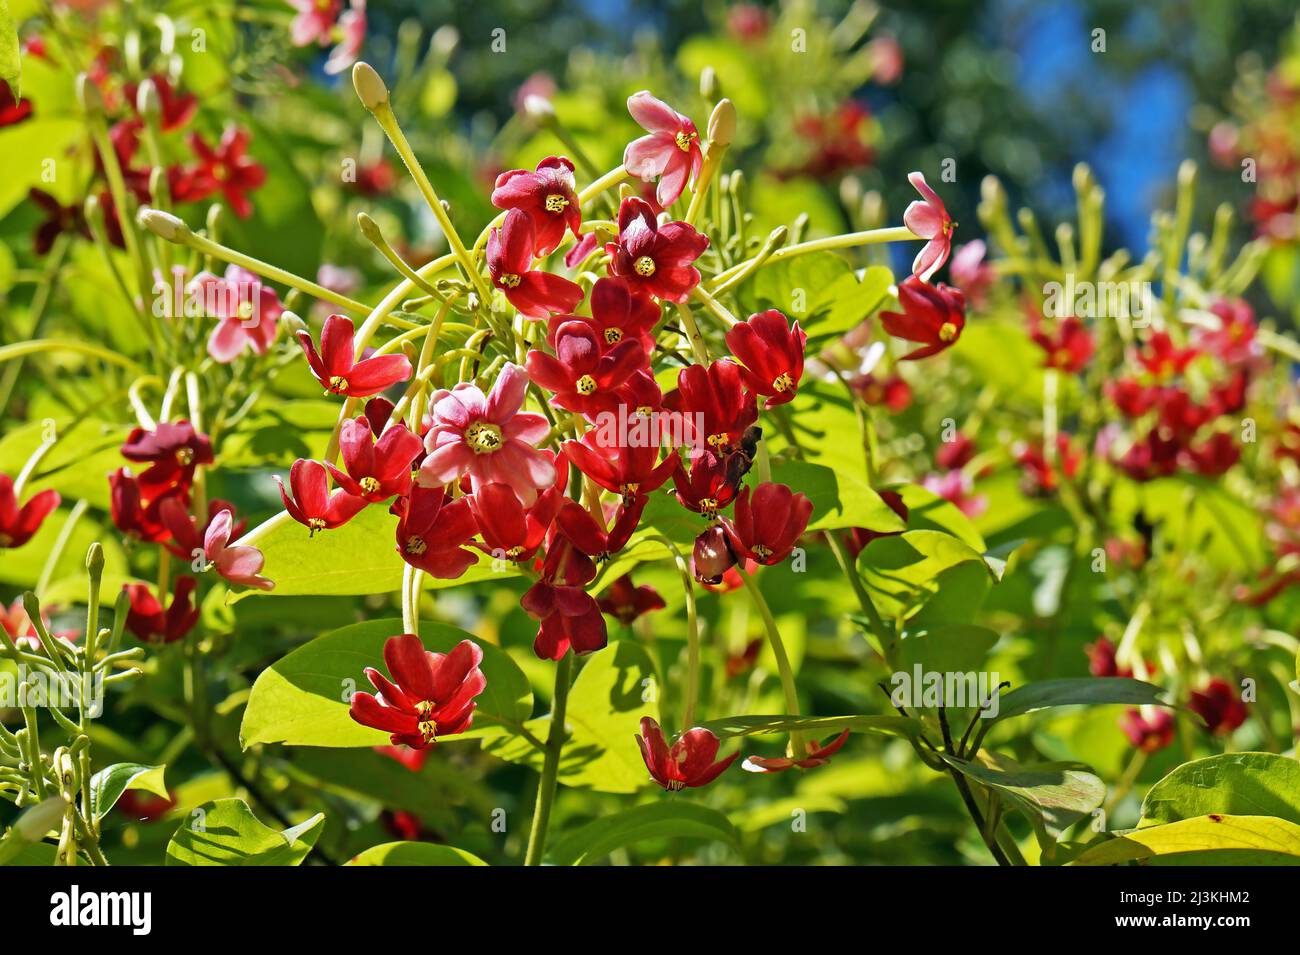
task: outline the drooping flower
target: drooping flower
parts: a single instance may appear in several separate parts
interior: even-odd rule
[[[33,234],[33,249],[36,255],[43,257],[51,250],[56,239],[62,234],[75,234],[87,239],[92,237],[81,206],[75,203],[65,206],[52,195],[34,187],[28,190],[28,199],[43,211],[45,218],[37,227]]]
[[[691,460],[688,468],[680,456],[675,459],[672,477],[678,502],[684,507],[700,514],[710,521],[715,519],[719,511],[727,507],[735,497],[739,488],[739,476],[733,474],[728,466],[728,457],[704,451]]]
[[[628,503],[619,503],[615,511],[613,520],[607,531],[604,522],[604,514],[599,518],[595,516],[583,505],[570,499],[563,501],[555,517],[556,525],[579,552],[591,558],[602,561],[622,550],[639,523],[647,498],[643,495],[637,495]]]
[[[649,717],[643,717],[640,724],[641,733],[636,737],[645,764],[653,780],[667,791],[679,791],[684,788],[697,788],[710,784],[739,757],[739,752],[715,762],[721,744],[716,735],[701,726],[688,730],[669,748],[663,733],[656,721]]]
[[[157,92],[160,107],[159,122],[163,131],[170,132],[181,128],[188,124],[198,110],[198,99],[193,93],[183,93],[169,81],[165,75],[156,73],[149,76]],[[130,104],[137,105],[138,84],[129,83],[123,88]]]
[[[166,610],[147,584],[127,584],[122,588],[127,592],[130,601],[126,623],[127,629],[141,641],[152,643],[170,643],[182,639],[193,627],[200,617],[200,609],[192,600],[197,584],[193,577],[181,575],[176,580],[170,605]]]
[[[669,402],[692,422],[699,420],[704,434],[694,436],[696,440],[717,454],[725,454],[740,447],[744,432],[758,419],[755,396],[745,391],[740,366],[730,360],[717,360],[706,367],[698,364],[691,365],[679,371],[677,395]]]
[[[335,75],[351,67],[357,59],[364,41],[367,28],[366,5],[365,0],[350,0],[349,9],[341,14],[338,20],[338,25],[341,36],[340,41],[330,53],[323,68],[326,74]]]
[[[162,508],[168,500],[176,500],[183,512],[188,505],[188,490],[181,487],[174,488],[153,499],[147,499],[143,496],[138,482],[128,469],[121,468],[109,475],[110,495],[110,514],[115,527],[132,538],[146,542],[155,543],[165,541],[172,535],[162,518]]]
[[[274,588],[274,583],[260,574],[264,561],[264,556],[258,548],[248,545],[229,545],[234,524],[232,510],[222,509],[213,516],[204,535],[204,553],[210,566],[229,582],[268,591]]]
[[[552,403],[591,418],[603,413],[616,413],[621,401],[617,391],[633,373],[645,366],[647,358],[640,340],[635,338],[623,340],[602,354],[603,340],[589,321],[568,321],[559,326],[555,333],[555,356],[536,349],[529,351],[526,361],[527,373],[536,384],[553,393]]]
[[[354,325],[351,319],[341,315],[330,315],[322,326],[320,351],[316,349],[309,332],[302,330],[298,332],[298,338],[312,372],[328,393],[357,398],[372,396],[399,382],[407,381],[413,372],[409,360],[402,354],[379,355],[355,361]]]
[[[795,396],[802,375],[807,337],[796,320],[792,326],[778,309],[752,315],[744,322],[737,323],[726,334],[726,344],[743,365],[741,375],[746,385],[753,394],[767,396],[765,407],[769,408],[789,402]]]
[[[721,524],[713,524],[697,535],[693,546],[692,559],[692,574],[695,579],[706,586],[717,586],[723,583],[724,575],[733,571],[737,561],[725,529]],[[738,585],[743,583],[736,574]]]
[[[345,470],[327,461],[325,465],[339,488],[349,494],[373,503],[379,503],[395,495],[406,495],[411,487],[413,461],[423,449],[423,441],[400,421],[385,429],[376,442],[371,423],[365,414],[344,422],[340,431],[340,444]]]
[[[904,356],[902,360],[915,360],[931,356],[945,350],[958,340],[965,323],[965,299],[960,291],[943,284],[931,286],[914,275],[898,284],[898,296],[903,313],[887,311],[881,313],[881,323],[890,335],[920,344],[921,347]]]
[[[385,641],[383,655],[391,680],[369,666],[364,671],[377,693],[358,692],[353,695],[349,710],[351,718],[360,724],[388,732],[393,745],[405,745],[417,750],[429,747],[438,738],[462,733],[471,726],[476,697],[486,688],[486,679],[480,668],[483,657],[481,647],[469,640],[460,641],[448,654],[427,651],[418,636],[403,633]]]
[[[598,603],[602,612],[611,615],[628,627],[637,619],[647,613],[666,608],[666,603],[656,590],[648,585],[637,586],[629,574],[624,574],[613,582]]]
[[[191,298],[200,302],[204,315],[219,320],[208,340],[208,354],[218,363],[229,364],[248,346],[258,355],[266,354],[276,337],[279,321],[284,309],[273,289],[263,284],[255,274],[238,266],[229,265],[222,279],[205,271],[196,275],[188,289]]]
[[[565,457],[600,487],[620,495],[627,501],[635,496],[648,494],[658,489],[669,479],[677,465],[678,456],[672,452],[660,462],[658,444],[621,443],[609,448],[601,446],[599,429],[584,434],[580,440],[565,442],[562,448]]]
[[[775,757],[771,758],[754,756],[747,757],[742,764],[742,769],[756,773],[772,773],[794,768],[805,769],[814,768],[825,764],[845,743],[850,733],[850,729],[846,728],[828,743],[823,745],[810,740],[805,743],[807,755],[801,758],[787,757]]]
[[[604,648],[608,641],[606,625],[596,600],[578,586],[556,585],[540,579],[521,598],[521,607],[534,619],[541,622],[534,643],[534,652],[541,659],[560,660],[571,648],[578,655],[589,653]]]
[[[0,473],[0,548],[15,548],[23,546],[35,535],[48,515],[60,504],[61,498],[57,491],[49,489],[37,493],[20,507],[14,492],[14,481],[6,474]]]
[[[511,305],[527,318],[544,320],[552,313],[571,313],[584,296],[581,287],[568,279],[532,268],[536,243],[534,228],[529,213],[517,208],[508,210],[502,226],[491,230],[486,247],[486,260],[493,285],[501,290]]]
[[[195,430],[188,420],[182,420],[175,423],[159,422],[152,431],[138,427],[131,431],[120,450],[123,457],[137,463],[149,462],[150,466],[137,478],[142,494],[151,499],[175,486],[190,487],[197,466],[211,464],[214,460],[210,439]]]
[[[539,257],[550,254],[559,246],[567,229],[578,239],[581,228],[581,211],[575,186],[573,163],[568,158],[551,156],[544,159],[537,165],[535,173],[520,169],[503,172],[497,177],[491,201],[498,209],[522,209],[532,222],[534,239],[533,254]]]
[[[1131,677],[1133,670],[1129,667],[1119,667],[1117,657],[1117,646],[1105,636],[1099,636],[1095,642],[1085,645],[1084,649],[1089,661],[1089,672],[1096,677]]]
[[[413,485],[408,496],[397,498],[389,510],[399,518],[396,530],[396,549],[405,562],[437,578],[452,579],[460,577],[470,565],[477,563],[477,556],[465,547],[478,530],[469,500],[464,497],[451,499],[441,487],[425,487],[418,484]]]
[[[1153,753],[1168,746],[1173,740],[1175,732],[1175,722],[1168,710],[1152,708],[1150,715],[1144,715],[1139,708],[1129,708],[1120,719],[1120,727],[1134,747],[1146,753]]]
[[[912,403],[912,389],[905,379],[896,373],[885,377],[878,377],[872,373],[856,377],[850,384],[856,394],[866,403],[872,405],[883,405],[892,413],[897,414],[907,409]]]
[[[208,146],[197,133],[190,134],[189,143],[198,160],[198,165],[186,176],[187,187],[184,195],[175,195],[176,201],[200,201],[220,191],[229,206],[242,219],[251,215],[253,208],[247,194],[260,188],[266,180],[266,169],[246,154],[250,133],[231,125],[226,128],[217,147]]]
[[[287,0],[288,4],[297,11],[290,27],[291,42],[294,46],[301,47],[316,43],[321,46],[326,46],[331,41],[334,26],[342,7],[342,0]]]
[[[606,244],[606,251],[610,256],[609,273],[627,283],[630,289],[666,301],[685,302],[691,291],[700,281],[700,273],[692,264],[708,247],[709,239],[685,222],[675,221],[659,225],[648,203],[636,197],[623,199],[619,213],[619,236],[617,241]]]
[[[764,565],[776,564],[785,559],[806,529],[813,510],[812,502],[803,494],[793,492],[786,485],[765,481],[752,490],[746,486],[736,498],[733,520],[722,521],[730,544],[738,559],[747,558]]]
[[[935,464],[944,470],[960,469],[970,462],[974,457],[977,451],[977,446],[973,439],[962,432],[956,432],[950,440],[943,440],[935,453]]]
[[[529,378],[520,367],[508,362],[502,369],[488,395],[471,383],[460,383],[451,390],[439,390],[429,399],[433,424],[425,438],[426,457],[417,476],[417,483],[428,486],[442,485],[468,474],[474,490],[490,482],[510,485],[526,507],[536,499],[538,489],[551,485],[557,478],[552,456],[534,446],[549,434],[550,424],[542,414],[521,411]]]
[[[524,507],[513,488],[503,483],[487,483],[480,486],[470,499],[471,505],[483,542],[474,546],[496,559],[504,559],[519,563],[531,560],[536,554],[547,534],[563,497],[557,488],[547,488],[530,507]]]
[[[656,192],[657,201],[661,207],[667,208],[680,196],[689,179],[697,178],[704,162],[697,128],[689,118],[677,112],[645,89],[629,97],[627,103],[629,113],[649,134],[628,144],[624,154],[624,167],[629,175],[647,182],[661,176]]]
[[[319,530],[336,528],[348,522],[368,504],[367,499],[353,495],[341,488],[329,491],[329,473],[324,465],[314,460],[297,459],[290,469],[290,495],[279,475],[275,477],[285,509],[295,521],[308,527],[311,535]]]
[[[916,171],[909,174],[908,180],[921,195],[924,201],[913,201],[904,212],[904,224],[917,236],[927,241],[914,260],[912,269],[914,277],[926,282],[949,258],[953,232],[955,227],[942,200],[927,183],[922,172]]]
[[[1248,716],[1247,704],[1242,701],[1240,692],[1224,679],[1215,677],[1203,689],[1190,692],[1188,708],[1199,715],[1210,732],[1216,735],[1227,735],[1242,725]]]

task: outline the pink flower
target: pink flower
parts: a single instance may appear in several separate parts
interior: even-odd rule
[[[274,583],[259,574],[265,562],[262,553],[255,547],[244,545],[231,546],[229,542],[233,525],[233,516],[231,510],[221,510],[212,519],[205,534],[203,551],[208,562],[224,578],[232,583],[267,590],[274,589]]]
[[[292,22],[290,31],[291,41],[294,46],[301,47],[316,43],[324,47],[329,43],[334,25],[342,6],[341,0],[286,0],[298,12]]]
[[[534,229],[534,255],[539,256],[548,255],[561,243],[566,230],[571,230],[576,240],[581,228],[581,212],[575,187],[574,166],[568,158],[551,156],[541,161],[534,172],[518,169],[501,173],[497,178],[491,200],[496,207],[503,209],[521,209],[529,215]]]
[[[581,287],[567,279],[532,268],[536,240],[532,220],[527,212],[516,208],[508,211],[502,227],[491,229],[486,248],[486,258],[493,285],[503,291],[509,303],[527,318],[546,319],[551,313],[571,313],[584,296]]]
[[[649,134],[630,143],[625,150],[624,167],[629,175],[648,181],[660,176],[656,196],[660,207],[669,207],[681,194],[689,178],[698,177],[704,157],[698,143],[699,135],[693,122],[644,90],[630,96],[627,102],[629,113]]]
[[[350,9],[342,14],[337,21],[342,34],[341,42],[329,53],[324,69],[327,74],[334,75],[344,71],[356,61],[365,38],[367,26],[365,0],[351,0]]]
[[[223,279],[204,271],[196,276],[190,285],[189,294],[201,302],[204,313],[220,320],[208,340],[208,353],[216,362],[229,364],[248,346],[258,355],[267,353],[276,336],[283,307],[274,290],[264,285],[254,273],[235,265],[229,265]]]
[[[954,470],[943,474],[928,474],[921,482],[923,487],[953,504],[967,516],[973,518],[977,517],[986,510],[988,502],[986,496],[972,494],[973,482],[970,476],[961,471]]]
[[[954,285],[961,289],[973,306],[982,307],[996,278],[996,273],[992,266],[985,262],[986,246],[983,241],[977,239],[958,247],[953,255],[950,265],[950,276]]]
[[[913,274],[925,281],[948,259],[953,231],[955,227],[942,200],[928,185],[920,171],[909,173],[908,180],[922,196],[924,201],[915,201],[909,205],[904,214],[905,225],[917,236],[928,241],[916,256],[913,265]]]
[[[475,493],[480,486],[495,482],[510,485],[523,505],[530,506],[536,498],[538,489],[551,485],[557,477],[552,457],[534,446],[549,433],[549,424],[542,414],[521,411],[529,378],[519,366],[507,362],[487,396],[471,383],[460,383],[452,390],[440,389],[430,400],[433,424],[426,437],[425,446],[428,453],[417,476],[417,485],[440,486],[469,474]]]

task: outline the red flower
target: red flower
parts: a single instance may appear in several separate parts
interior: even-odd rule
[[[662,486],[672,474],[679,459],[674,452],[658,462],[659,448],[657,444],[629,444],[606,448],[599,445],[599,430],[592,430],[583,435],[582,440],[565,442],[561,447],[568,460],[599,486],[622,496],[626,502],[638,495],[646,495]]]
[[[8,127],[22,122],[30,118],[33,113],[33,104],[29,99],[16,100],[13,92],[7,82],[0,81],[0,128]]]
[[[331,493],[329,487],[329,471],[318,461],[299,459],[291,466],[290,475],[291,498],[279,476],[275,475],[284,507],[293,519],[309,528],[311,536],[318,530],[336,528],[345,524],[367,505],[367,499],[353,495],[340,488]]]
[[[1247,706],[1241,699],[1238,691],[1226,681],[1220,678],[1214,678],[1201,690],[1190,692],[1188,707],[1202,718],[1210,732],[1216,735],[1225,735],[1232,732],[1244,723],[1248,714]]]
[[[14,481],[6,474],[0,473],[0,548],[16,548],[26,544],[40,528],[45,519],[60,503],[62,497],[54,490],[48,489],[35,494],[20,508],[14,493]]]
[[[1178,467],[1178,458],[1182,450],[1182,445],[1177,441],[1164,438],[1152,431],[1142,439],[1133,443],[1128,450],[1114,463],[1130,477],[1138,481],[1147,481],[1174,474]]]
[[[592,418],[603,412],[615,413],[621,402],[616,390],[626,383],[629,377],[646,364],[646,354],[639,339],[629,337],[602,354],[603,340],[591,323],[579,320],[562,323],[555,332],[555,357],[536,349],[529,351],[526,361],[527,374],[537,385],[554,393],[552,403]]]
[[[365,197],[372,198],[386,195],[392,191],[397,182],[397,174],[392,164],[382,157],[372,162],[357,165],[354,181],[349,184],[353,190]]]
[[[423,441],[402,423],[396,423],[383,432],[376,442],[369,419],[362,415],[344,422],[340,431],[340,446],[346,472],[329,462],[324,462],[338,487],[348,494],[372,503],[379,503],[395,495],[408,494],[412,481],[412,462],[423,449]]]
[[[629,114],[650,134],[629,143],[624,152],[624,167],[629,175],[648,182],[660,175],[656,198],[661,207],[668,207],[680,196],[688,180],[698,177],[703,161],[697,128],[692,121],[643,89],[627,99]]]
[[[214,461],[212,448],[208,437],[197,432],[186,419],[173,423],[161,422],[151,431],[138,427],[132,430],[121,448],[121,455],[132,462],[147,462],[151,464],[137,479],[142,495],[149,498],[155,498],[170,488],[179,486],[188,489],[197,466],[210,464]]]
[[[925,489],[947,500],[969,517],[976,517],[983,513],[988,503],[986,496],[973,494],[973,479],[963,471],[953,470],[940,474],[927,474],[921,482]]]
[[[540,494],[531,506],[525,507],[509,485],[494,482],[481,485],[470,499],[471,507],[484,543],[473,545],[494,558],[522,562],[532,559],[546,537],[563,496],[557,488],[550,488]]]
[[[1168,746],[1173,740],[1175,732],[1174,717],[1165,709],[1154,709],[1149,717],[1144,716],[1138,708],[1129,708],[1122,717],[1119,724],[1133,746],[1147,753],[1153,753]]]
[[[612,616],[628,627],[638,618],[646,613],[666,608],[666,603],[656,590],[648,585],[636,586],[630,575],[624,574],[615,580],[606,592],[606,596],[597,601],[601,611]]]
[[[635,196],[623,199],[619,214],[619,237],[617,242],[606,244],[606,251],[610,256],[609,271],[611,275],[623,279],[631,289],[666,301],[685,302],[690,292],[700,282],[700,272],[691,264],[708,248],[709,240],[686,222],[675,221],[659,226],[649,204]]]
[[[801,116],[795,120],[795,134],[812,149],[810,155],[797,165],[779,172],[782,177],[803,174],[822,179],[827,179],[845,170],[859,168],[870,163],[874,155],[870,140],[873,130],[870,111],[865,105],[854,99],[839,104],[826,114]]]
[[[726,341],[733,354],[743,363],[741,374],[749,390],[756,395],[769,396],[764,406],[768,408],[789,402],[795,395],[802,375],[807,337],[796,320],[791,327],[785,317],[778,309],[752,315],[746,322],[738,323],[726,332]]]
[[[1168,333],[1163,331],[1157,331],[1151,335],[1146,348],[1138,353],[1137,360],[1154,378],[1161,379],[1182,374],[1190,363],[1200,355],[1199,349],[1195,347],[1177,348]]]
[[[127,584],[122,588],[128,593],[130,602],[126,626],[140,641],[154,643],[170,643],[182,639],[193,627],[200,617],[200,610],[192,600],[196,585],[195,578],[181,575],[175,581],[173,597],[169,608],[165,612],[161,603],[146,584]]]
[[[1110,640],[1103,636],[1099,636],[1095,642],[1084,646],[1089,662],[1089,672],[1096,677],[1131,677],[1133,670],[1127,667],[1119,668],[1117,661],[1117,648]]]
[[[915,278],[926,282],[949,257],[952,235],[955,227],[942,200],[928,185],[922,173],[918,171],[909,174],[908,180],[922,196],[924,201],[913,201],[904,212],[904,224],[917,236],[928,241],[915,257],[912,269]]]
[[[912,391],[906,380],[896,374],[882,380],[871,374],[858,376],[851,384],[854,390],[863,401],[872,405],[884,404],[891,413],[897,414],[907,409],[912,403]]]
[[[541,621],[534,645],[534,651],[540,659],[560,660],[571,647],[576,654],[585,654],[604,648],[608,641],[605,621],[595,600],[579,587],[554,585],[542,579],[534,584],[521,598],[521,606],[533,619]]]
[[[534,236],[533,255],[540,257],[552,253],[563,239],[566,230],[571,230],[576,240],[581,230],[581,211],[575,187],[573,163],[568,158],[551,156],[541,161],[534,172],[518,169],[500,173],[490,200],[498,208],[523,210],[531,220]]]
[[[806,742],[807,754],[804,758],[783,757],[771,758],[748,756],[742,764],[744,770],[757,773],[769,773],[783,771],[793,768],[808,769],[824,765],[845,743],[851,730],[846,728],[830,742],[824,745],[811,741]]]
[[[163,817],[177,805],[177,800],[171,795],[165,797],[139,790],[128,790],[123,792],[113,808],[122,815],[140,822],[151,823]]]
[[[655,343],[652,331],[661,314],[659,305],[647,296],[635,294],[622,282],[616,279],[599,278],[593,286],[590,298],[592,316],[561,315],[553,316],[548,323],[548,341],[554,348],[557,330],[563,325],[574,320],[587,322],[596,330],[606,349],[613,348],[628,339],[640,340],[646,356],[653,351]]]
[[[970,437],[963,433],[957,432],[952,439],[943,441],[935,453],[935,462],[938,467],[947,470],[960,469],[970,462],[975,456],[977,449],[975,442]]]
[[[438,738],[462,733],[471,726],[476,697],[486,688],[486,680],[480,668],[483,656],[481,648],[469,640],[462,640],[447,654],[426,651],[419,637],[409,634],[391,637],[385,642],[383,655],[391,680],[368,666],[364,672],[378,693],[357,692],[351,699],[350,716],[360,724],[389,732],[392,744],[421,749],[428,747]]]
[[[800,536],[804,533],[813,510],[812,502],[801,493],[794,493],[786,485],[764,481],[751,491],[746,486],[736,499],[734,520],[723,522],[730,543],[738,558],[748,558],[765,565],[777,564],[787,557]]]
[[[932,286],[913,275],[898,285],[898,296],[903,313],[887,311],[881,313],[882,324],[890,335],[921,344],[921,347],[904,356],[902,360],[915,360],[931,356],[945,350],[957,340],[965,324],[965,300],[961,291],[942,284]]]
[[[536,243],[533,225],[528,213],[516,208],[508,210],[502,227],[491,229],[486,248],[486,258],[493,285],[502,290],[510,304],[525,318],[544,319],[551,313],[570,313],[584,297],[581,287],[562,277],[532,268]]]
[[[408,380],[413,372],[409,360],[402,354],[376,356],[354,361],[354,326],[352,320],[341,315],[331,315],[326,320],[321,331],[321,345],[319,354],[308,331],[298,331],[298,338],[313,374],[329,393],[359,398],[374,395],[399,382]]]
[[[1240,450],[1229,432],[1216,432],[1206,439],[1198,446],[1188,448],[1185,453],[1187,464],[1195,472],[1204,476],[1215,476],[1222,475],[1240,459]]]
[[[727,507],[736,496],[740,477],[729,472],[729,458],[704,450],[692,460],[688,471],[680,456],[676,457],[672,476],[678,501],[684,507],[700,514],[709,520],[715,519],[719,511]]]
[[[30,188],[27,197],[45,213],[45,219],[37,227],[33,235],[33,248],[36,255],[41,256],[48,254],[55,240],[62,234],[76,234],[88,239],[92,237],[81,206],[77,204],[63,205],[53,196],[37,188]]]
[[[1057,466],[1067,479],[1075,478],[1083,459],[1082,453],[1072,445],[1068,434],[1059,433],[1056,440],[1057,454],[1057,464],[1053,465],[1047,461],[1041,440],[1033,444],[1023,443],[1016,449],[1016,460],[1024,470],[1022,488],[1029,496],[1054,492],[1058,485]]]
[[[613,522],[609,530],[583,506],[575,501],[566,498],[557,512],[555,520],[557,526],[580,553],[598,560],[604,560],[623,549],[638,524],[647,499],[643,494],[634,498],[631,503],[620,503],[615,513]]]
[[[162,74],[152,74],[150,77],[157,91],[161,108],[160,121],[163,131],[170,132],[186,125],[194,116],[198,107],[197,97],[192,94],[182,93]],[[128,83],[124,88],[127,98],[133,107],[137,107],[138,84]]]
[[[1077,373],[1086,366],[1094,351],[1093,337],[1080,319],[1069,315],[1058,323],[1054,334],[1049,334],[1043,330],[1040,323],[1035,322],[1031,330],[1031,338],[1046,354],[1043,366],[1071,373]]]
[[[662,731],[656,721],[649,717],[643,717],[640,724],[641,732],[636,738],[646,766],[655,782],[668,791],[702,787],[713,781],[735,761],[740,752],[715,762],[720,746],[719,740],[711,731],[698,727],[688,730],[669,749]]]
[[[469,502],[465,497],[450,499],[441,487],[422,487],[416,483],[408,496],[396,499],[389,510],[400,518],[396,531],[397,551],[407,563],[437,578],[453,579],[462,575],[469,566],[478,562],[475,554],[463,548],[477,532],[477,524]]]
[[[1106,394],[1122,414],[1130,418],[1140,417],[1155,406],[1161,395],[1161,389],[1153,386],[1144,386],[1132,378],[1122,378],[1114,381],[1107,381],[1104,388]]]
[[[725,575],[735,572],[736,557],[731,547],[725,528],[719,524],[714,524],[702,531],[695,539],[692,555],[692,572],[695,579],[704,585],[715,587],[722,584]],[[737,585],[744,585],[737,573]]]
[[[879,538],[897,536],[903,531],[891,532],[879,532],[859,527],[851,528],[845,539],[845,543],[854,558],[872,541]],[[878,492],[885,504],[906,524],[909,516],[909,510],[898,492],[890,490],[883,490]]]
[[[253,208],[246,194],[261,187],[266,179],[266,170],[246,154],[250,134],[231,125],[226,128],[216,148],[208,146],[198,134],[191,134],[188,141],[199,161],[198,167],[189,172],[183,194],[174,197],[178,201],[201,201],[219,191],[236,214],[242,219],[251,215]]]
[[[758,418],[755,396],[744,391],[742,374],[739,365],[729,360],[718,360],[707,366],[691,365],[679,371],[677,395],[672,401],[678,411],[701,424],[704,433],[695,437],[701,439],[717,454],[724,454],[739,447],[744,433]]]
[[[162,519],[161,508],[167,500],[177,500],[183,513],[188,504],[188,491],[182,488],[171,490],[152,500],[146,500],[142,494],[139,484],[128,469],[121,468],[109,475],[110,491],[110,510],[113,523],[119,530],[135,539],[152,543],[166,541],[172,534]]]

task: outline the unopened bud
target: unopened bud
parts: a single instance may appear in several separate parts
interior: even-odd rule
[[[361,232],[371,243],[378,243],[383,241],[382,233],[379,227],[372,217],[362,212],[357,214],[357,222]]]
[[[536,94],[530,94],[524,98],[523,109],[526,116],[540,126],[547,126],[556,118],[556,112],[550,100],[543,96]]]
[[[82,73],[77,75],[76,87],[78,99],[84,112],[91,115],[103,115],[105,107],[102,94],[98,86],[88,74]]]
[[[721,84],[713,67],[706,65],[701,72],[700,79],[700,93],[706,100],[713,101],[721,94]]]
[[[377,72],[367,63],[360,61],[353,66],[352,75],[354,87],[359,99],[367,110],[373,112],[388,103],[389,97],[389,92],[384,82]]]
[[[137,214],[137,221],[140,225],[167,241],[175,243],[183,242],[191,233],[189,226],[177,216],[159,210],[145,207],[139,210]]]
[[[459,43],[460,37],[458,30],[452,25],[443,25],[433,32],[430,43],[430,51],[442,59],[448,59]]]
[[[86,560],[86,565],[87,569],[92,576],[99,576],[102,572],[104,566],[105,560],[103,548],[99,542],[97,541],[91,543],[88,549]]]
[[[717,103],[710,117],[707,128],[707,132],[710,144],[722,147],[730,145],[734,137],[736,125],[736,110],[730,99],[724,98]]]
[[[155,119],[161,116],[162,110],[160,97],[155,83],[151,78],[147,78],[139,84],[136,96],[136,109],[143,116],[149,119]]]
[[[699,534],[695,541],[693,553],[694,578],[702,583],[713,585],[720,583],[724,573],[737,563],[728,542],[725,531],[721,525],[715,524]]]

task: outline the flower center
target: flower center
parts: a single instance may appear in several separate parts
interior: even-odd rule
[[[423,555],[427,549],[427,544],[419,535],[414,535],[409,537],[404,546],[405,552],[415,556]]]
[[[619,493],[625,500],[633,498],[639,491],[639,483],[625,483],[620,486]]]
[[[580,395],[587,396],[595,392],[597,388],[596,380],[590,375],[585,374],[576,380],[575,385],[576,390]]]
[[[242,320],[247,320],[253,316],[254,310],[254,304],[250,301],[244,301],[239,304],[237,308],[237,316]]]
[[[339,376],[334,376],[330,378],[328,385],[329,391],[337,394],[346,391],[349,387],[349,382],[345,377]]]
[[[430,720],[424,720],[419,723],[417,727],[421,735],[423,742],[427,744],[433,742],[436,737],[438,730],[436,721]]]
[[[684,152],[689,152],[694,141],[697,137],[698,133],[689,133],[681,131],[676,134],[675,139],[676,145]]]
[[[520,285],[521,279],[518,274],[510,273],[505,273],[500,276],[498,280],[501,287],[514,289]]]
[[[634,263],[634,269],[637,274],[643,277],[650,277],[654,275],[656,270],[656,266],[654,261],[651,257],[643,255],[636,259]]]
[[[603,335],[607,344],[612,345],[619,343],[623,337],[623,332],[620,328],[614,327],[604,329]]]
[[[177,463],[183,467],[187,467],[194,461],[194,453],[192,449],[188,447],[182,447],[177,449],[174,456]]]
[[[790,374],[784,372],[772,381],[772,388],[778,393],[784,393],[793,389],[795,384]]]
[[[8,547],[12,546],[14,539],[9,534],[0,532],[0,547]]]
[[[562,195],[558,194],[551,194],[546,197],[544,204],[546,211],[555,214],[563,213],[570,201]]]
[[[757,558],[761,561],[765,560],[772,556],[773,552],[771,548],[767,547],[766,545],[758,544],[753,547],[753,551]]]
[[[709,445],[716,449],[720,449],[728,445],[728,435],[725,433],[716,433],[708,436],[706,440]]]
[[[516,560],[525,552],[525,548],[521,545],[517,545],[505,551],[505,556],[509,559]]]
[[[378,479],[372,476],[366,476],[359,481],[360,487],[368,494],[373,494],[379,491],[381,485]]]
[[[503,443],[502,432],[499,426],[493,423],[484,421],[477,421],[466,429],[465,438],[471,449],[477,454],[486,454],[494,452],[500,448]]]
[[[944,343],[949,343],[956,339],[958,333],[957,328],[952,322],[946,322],[939,328],[939,337]]]
[[[684,781],[675,779],[669,779],[665,786],[667,790],[675,792],[682,790],[685,785]]]
[[[710,520],[716,519],[719,504],[716,498],[702,498],[699,502],[700,514]]]
[[[326,523],[324,519],[320,518],[308,518],[307,525],[309,528],[309,536],[313,536],[316,531],[325,529]]]
[[[635,414],[648,417],[653,413],[653,407],[646,405],[635,407]]]

